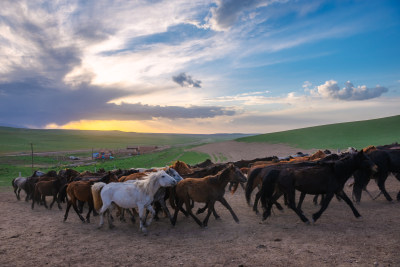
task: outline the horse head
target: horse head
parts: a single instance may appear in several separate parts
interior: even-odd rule
[[[183,179],[175,169],[171,167],[166,167],[165,170],[166,173],[176,180],[176,182],[178,182],[182,180],[183,180]]]
[[[149,175],[153,175],[157,177],[158,183],[159,181],[160,186],[165,187],[169,187],[174,186],[178,183],[177,182],[174,178],[169,175],[163,170],[156,172]]]
[[[234,183],[243,183],[247,181],[246,177],[244,175],[240,170],[239,168],[234,165],[235,164],[230,163],[226,169],[229,170],[230,181]]]

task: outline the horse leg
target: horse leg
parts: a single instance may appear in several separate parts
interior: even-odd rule
[[[184,202],[179,199],[176,199],[176,204],[174,214],[172,221],[172,225],[175,226],[177,220],[177,216],[179,212],[179,211],[182,207],[183,203]]]
[[[393,200],[386,190],[385,187],[385,182],[387,178],[388,175],[387,174],[385,175],[381,175],[378,179],[378,186],[381,191],[384,195],[386,197],[387,201],[391,201]]]
[[[128,212],[131,217],[131,219],[130,219],[133,224],[135,224],[135,219],[133,210],[134,210],[132,207],[132,211],[129,209],[123,209],[123,212],[125,212],[125,210]]]
[[[68,203],[69,207],[66,208],[69,209],[72,204],[74,210],[80,219],[84,224],[85,220],[79,212],[78,208],[76,204],[76,199],[74,198],[72,199],[70,199]],[[67,215],[67,212],[66,213]]]
[[[94,206],[93,202],[89,202],[91,201],[88,202],[89,210],[86,217],[86,222],[89,223],[90,223],[90,213],[94,210]]]
[[[164,198],[163,198],[159,200],[159,202],[163,210],[166,214],[170,220],[170,221],[172,225],[172,221],[173,219],[169,211],[169,210],[166,205]]]
[[[283,195],[287,197],[288,205],[288,207],[292,209],[299,217],[303,222],[308,224],[309,222],[309,221],[299,209],[298,210],[295,204],[295,189],[291,190],[286,194]]]
[[[301,207],[306,195],[304,192],[301,192],[299,200],[297,207],[298,210],[303,213],[302,209],[301,208]],[[317,194],[316,197],[318,196]],[[315,201],[315,196],[314,199]]]
[[[151,223],[155,215],[155,211],[152,206],[153,205],[148,205],[146,208],[146,210],[150,212],[152,216],[151,215],[149,219],[146,223],[147,217],[145,219],[146,227],[148,227]]]
[[[239,219],[238,218],[226,200],[223,196],[219,199],[218,199],[230,212],[236,223],[239,223]]]
[[[145,213],[144,206],[140,205],[138,205],[138,209],[140,221],[140,229],[146,236],[147,234],[147,230],[145,226],[146,226],[145,222],[144,213]]]
[[[99,212],[100,220],[99,224],[98,229],[102,228],[102,227],[104,224],[104,214],[107,210],[108,212],[108,207],[109,207],[111,203],[105,202],[103,199],[103,206],[101,208]],[[79,213],[77,209],[76,208],[76,212]]]
[[[214,207],[215,201],[209,201],[211,202],[207,202],[208,210],[207,214],[204,220],[203,221],[203,226],[206,227],[207,227],[208,221],[211,214],[214,209]]]
[[[69,210],[71,206],[72,205],[70,201],[68,201],[67,206],[65,213],[63,222],[65,222],[67,219],[69,212]]]
[[[19,198],[19,195],[17,193],[18,187],[17,187],[13,185],[15,196],[16,194],[17,200],[21,200]]]
[[[259,213],[258,208],[257,206],[261,196],[261,191],[259,190],[256,194],[254,201],[253,207],[253,211],[257,214]]]
[[[351,209],[355,217],[358,218],[362,216],[360,214],[354,206],[352,202],[349,198],[342,189],[340,192],[336,193],[336,197],[337,196],[344,200],[346,203]]]
[[[18,188],[18,189],[17,193],[18,191],[17,199],[20,200],[20,196],[21,188]]]
[[[395,177],[399,182],[400,180],[400,172],[396,173],[393,173]],[[399,200],[400,202],[400,189],[399,191],[396,198],[398,202]]]
[[[60,202],[60,198],[58,197],[58,193],[55,195],[56,199],[57,205],[60,211],[61,209],[62,211],[62,208]],[[66,196],[65,197],[66,199]]]
[[[43,193],[42,198],[43,205],[44,205],[46,209],[49,209],[46,202],[46,198],[44,197],[46,197]]]
[[[314,196],[313,201],[313,202],[316,207],[318,204],[318,197],[319,195],[318,194]],[[322,199],[322,196],[321,197]]]
[[[192,213],[190,199],[188,198],[186,199],[185,200],[185,204],[187,212],[196,222],[201,227],[203,227],[203,223]]]
[[[53,200],[50,205],[50,208],[51,210],[53,205],[56,201],[56,195],[53,195]]]
[[[109,229],[113,229],[115,226],[114,227],[113,222],[112,211],[114,210],[115,206],[113,203],[110,206],[110,208],[108,210],[107,216]]]
[[[206,203],[206,204],[203,208],[199,208],[196,213],[197,215],[202,213],[206,211],[208,207],[208,203]]]
[[[78,200],[78,207],[79,213],[83,213],[83,207],[85,202],[83,201]]]
[[[334,193],[332,192],[328,192],[323,199],[323,202],[321,206],[320,210],[312,215],[313,221],[314,224],[326,209],[328,206],[334,195]]]

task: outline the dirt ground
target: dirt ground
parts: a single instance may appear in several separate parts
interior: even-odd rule
[[[360,205],[355,206],[362,215],[362,219],[356,219],[347,205],[334,199],[320,219],[313,225],[304,225],[292,210],[285,209],[283,213],[275,210],[273,215],[264,222],[247,205],[242,188],[233,195],[227,192],[226,198],[239,218],[240,224],[235,223],[229,212],[220,204],[216,203],[216,209],[222,219],[217,221],[211,216],[207,229],[200,228],[192,218],[186,218],[180,213],[176,227],[171,226],[168,219],[163,217],[158,222],[154,221],[148,229],[149,233],[146,237],[140,232],[138,224],[115,222],[116,228],[109,230],[106,222],[102,229],[97,229],[99,218],[95,216],[90,224],[83,224],[71,208],[67,222],[63,222],[65,206],[61,212],[55,207],[51,210],[47,210],[42,206],[36,206],[33,211],[28,203],[17,200],[10,187],[2,187],[0,191],[0,266],[130,266],[400,266],[400,202],[388,203],[383,196],[374,201],[364,194]],[[312,197],[308,195],[302,208],[308,218],[319,208],[312,204]],[[390,194],[395,197],[400,188],[400,183],[390,176],[386,184]],[[371,182],[368,188],[374,195],[379,192],[375,183]],[[350,196],[350,191],[346,187],[346,191]],[[205,215],[198,215],[201,220]],[[274,155],[269,153],[263,156]],[[197,204],[195,208],[203,205]]]

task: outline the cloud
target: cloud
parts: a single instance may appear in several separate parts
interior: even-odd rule
[[[243,13],[259,7],[264,6],[277,1],[255,0],[217,0],[217,7],[211,9],[211,16],[208,21],[210,24],[212,29],[218,31],[223,31],[227,30],[235,24]],[[249,15],[250,19],[255,17],[255,13],[250,13]]]
[[[199,80],[193,80],[191,76],[187,75],[185,74],[187,73],[180,73],[179,75],[175,76],[172,77],[172,80],[177,83],[183,87],[194,87],[201,88],[201,81]]]
[[[379,85],[374,88],[369,88],[364,85],[356,87],[349,81],[345,82],[345,87],[341,89],[338,85],[337,81],[329,80],[324,83],[324,84],[317,86],[317,89],[313,91],[314,95],[316,93],[324,98],[328,98],[344,100],[363,100],[375,98],[380,96],[384,93],[388,92],[388,88]]]
[[[231,116],[236,113],[233,109],[216,106],[191,106],[187,107],[175,106],[146,105],[139,103],[131,104],[123,102],[119,105],[112,103],[108,103],[113,99],[130,95],[132,93],[125,90],[113,88],[104,88],[81,84],[77,89],[50,87],[46,80],[32,79],[23,82],[13,83],[6,83],[0,84],[0,89],[3,93],[0,97],[0,122],[12,122],[18,125],[30,125],[38,127],[42,127],[48,124],[54,123],[61,125],[74,121],[85,119],[90,120],[150,120],[153,118],[166,118],[170,119],[181,118],[211,118],[219,116]]]

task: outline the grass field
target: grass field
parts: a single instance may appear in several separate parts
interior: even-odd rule
[[[37,130],[0,127],[0,186],[10,186],[13,178],[17,177],[20,172],[23,177],[32,175],[31,162],[31,156],[18,155],[22,152],[30,153],[30,143],[34,143],[34,152],[64,151],[79,150],[98,148],[108,148],[113,149],[124,148],[128,145],[168,145],[172,147],[155,153],[145,154],[124,158],[119,158],[109,161],[97,161],[93,164],[73,168],[79,171],[101,169],[110,170],[116,168],[126,169],[141,167],[145,168],[165,166],[176,160],[181,160],[191,164],[199,163],[209,158],[214,162],[227,160],[225,156],[221,153],[217,155],[211,155],[185,150],[187,148],[202,144],[235,139],[241,142],[256,142],[283,143],[295,147],[306,149],[320,148],[335,149],[343,149],[351,146],[359,149],[371,145],[380,145],[400,142],[400,115],[381,119],[346,123],[334,124],[260,135],[249,136],[238,134],[194,135],[129,133],[114,131],[84,131],[62,130]],[[63,155],[43,156],[34,155],[34,168],[44,171],[64,169],[72,162],[65,159],[70,153],[65,152]],[[91,152],[73,152],[75,156],[88,156]],[[15,156],[6,156],[7,153]]]
[[[94,165],[90,165],[73,167],[69,167],[81,172],[86,170],[95,171],[103,167],[106,171],[114,169],[144,168],[161,167],[172,164],[174,161],[179,160],[183,161],[189,164],[195,164],[203,161],[211,157],[207,154],[190,151],[185,151],[185,147],[176,147],[154,153],[146,154],[124,158],[118,158],[111,160],[96,160]],[[19,157],[16,159],[2,156],[0,159],[2,163],[0,165],[0,186],[10,186],[13,178],[18,177],[19,173],[24,177],[30,176],[32,173],[30,157]],[[39,169],[44,172],[51,170],[58,170],[68,167],[65,165],[71,162],[61,162],[57,161],[57,157],[45,156],[47,157],[35,156],[34,159],[34,170]],[[46,164],[49,167],[37,167]]]
[[[394,116],[385,118],[372,120],[326,125],[286,131],[252,136],[240,138],[235,140],[242,142],[258,142],[281,143],[305,149],[321,148],[334,149],[344,149],[349,147],[353,147],[360,149],[369,145],[379,145],[390,144],[396,142],[400,142],[400,116]]]
[[[207,154],[185,151],[186,148],[201,144],[228,140],[247,135],[239,134],[217,134],[207,135],[185,134],[159,134],[131,133],[116,131],[47,130],[24,129],[5,127],[0,127],[0,186],[11,186],[11,180],[19,175],[28,176],[32,174],[31,164],[32,160],[30,155],[31,149],[30,143],[33,143],[34,157],[34,170],[39,169],[45,172],[69,167],[72,162],[66,159],[69,155],[90,158],[92,149],[97,150],[103,148],[113,150],[124,148],[128,146],[170,146],[171,148],[154,153],[122,158],[116,158],[110,161],[97,161],[93,164],[76,167],[74,168],[79,171],[100,169],[111,170],[115,168],[127,169],[140,167],[145,168],[165,166],[178,159],[193,164],[203,161],[211,157]],[[41,152],[54,152],[61,151],[59,154],[42,156],[34,153]],[[75,150],[88,150],[86,151],[73,151]]]
[[[113,149],[126,148],[127,146],[166,145],[185,145],[197,143],[207,143],[234,139],[240,137],[247,136],[242,134],[215,134],[207,135],[185,134],[163,134],[141,133],[114,131],[92,131],[70,130],[51,130],[25,129],[5,127],[0,127],[0,154],[24,152],[30,152],[31,148],[30,144],[33,143],[34,152],[65,151],[71,150],[96,149],[104,148]]]

